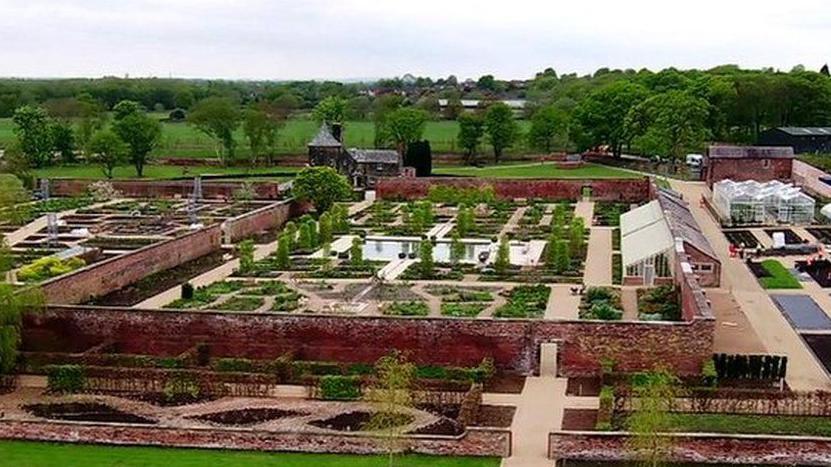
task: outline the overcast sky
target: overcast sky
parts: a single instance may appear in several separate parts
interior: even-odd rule
[[[732,62],[748,68],[767,66],[788,70],[798,63],[815,70],[831,58],[831,11],[826,0],[539,0],[7,0],[0,0],[0,75],[34,77],[99,77],[104,75],[247,79],[369,78],[398,76],[408,73],[438,77],[454,74],[463,79],[491,73],[502,79],[527,78],[548,66],[560,72],[589,73],[600,67],[621,68],[704,68]]]

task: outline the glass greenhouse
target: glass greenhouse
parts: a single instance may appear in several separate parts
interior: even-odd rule
[[[737,182],[727,179],[715,183],[713,187],[713,203],[723,220],[730,224],[768,224],[781,223],[798,225],[811,223],[814,217],[815,200],[801,191],[798,187],[777,181],[772,181],[761,183],[752,180],[748,181]]]

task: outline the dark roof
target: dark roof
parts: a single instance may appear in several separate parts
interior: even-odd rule
[[[789,147],[774,147],[752,146],[710,146],[708,150],[708,157],[713,159],[726,158],[734,158],[738,159],[745,158],[758,158],[762,159],[771,158],[781,158],[790,159],[795,158],[793,148]]]
[[[700,251],[718,261],[716,254],[709,242],[700,229],[689,208],[689,204],[682,198],[680,194],[674,191],[666,189],[658,189],[658,200],[664,213],[673,237],[680,238],[684,241]]]
[[[831,127],[779,127],[774,129],[780,131],[792,136],[826,136],[831,137]]]
[[[329,128],[326,124],[322,124],[317,134],[313,139],[307,146],[322,147],[341,147],[342,145],[332,134]]]
[[[358,149],[352,148],[347,151],[355,161],[359,163],[377,163],[398,164],[399,156],[397,152],[393,150],[363,149]]]

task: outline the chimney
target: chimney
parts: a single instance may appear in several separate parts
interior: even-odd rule
[[[331,126],[331,133],[334,138],[339,142],[343,143],[342,136],[342,124],[340,123],[332,123]]]

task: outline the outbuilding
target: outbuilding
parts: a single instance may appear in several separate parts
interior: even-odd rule
[[[758,140],[759,145],[779,147],[792,147],[795,154],[808,154],[831,153],[831,127],[778,127],[771,128],[760,133]]]

